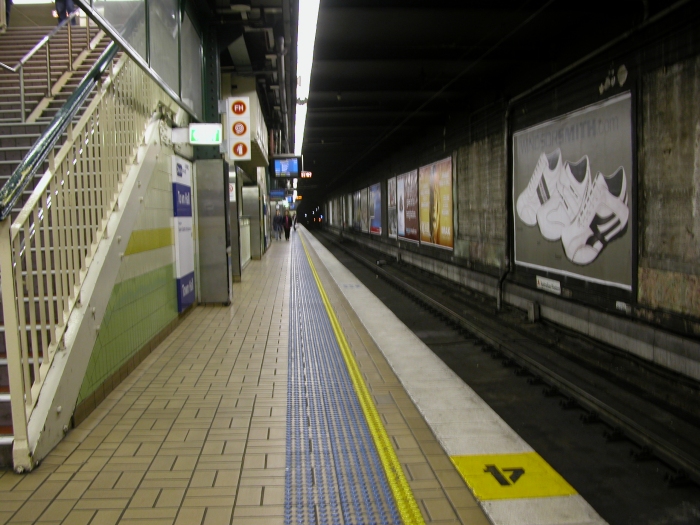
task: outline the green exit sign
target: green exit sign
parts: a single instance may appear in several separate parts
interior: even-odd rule
[[[222,143],[222,124],[201,123],[199,124],[189,124],[189,143],[193,145],[217,145]]]

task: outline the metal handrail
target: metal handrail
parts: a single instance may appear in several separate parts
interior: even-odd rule
[[[25,94],[24,75],[24,67],[27,63],[42,47],[46,46],[46,64],[47,96],[51,96],[51,56],[49,44],[52,38],[58,34],[64,27],[67,27],[68,33],[68,51],[69,57],[68,70],[72,71],[73,67],[72,34],[72,21],[79,16],[79,11],[77,10],[72,13],[54,29],[50,33],[46,35],[12,67],[0,62],[0,67],[8,71],[19,75],[20,85],[20,100],[21,122],[26,122],[26,116]],[[86,28],[88,46],[90,41],[90,27],[88,22]]]
[[[77,10],[72,13],[65,20],[60,22],[50,33],[46,35],[28,52],[19,60],[16,66],[12,67],[6,65],[0,62],[0,66],[1,66],[8,70],[16,73],[20,68],[30,60],[37,51],[53,38],[62,28],[80,14]],[[85,25],[88,29],[89,32],[89,26]]]
[[[5,220],[10,214],[15,203],[49,155],[77,112],[114,58],[118,50],[117,44],[112,42],[84,77],[73,93],[57,113],[47,129],[32,147],[0,191],[0,221]]]

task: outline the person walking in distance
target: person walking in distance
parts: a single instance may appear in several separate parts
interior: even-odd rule
[[[73,0],[55,0],[55,6],[58,16],[58,22],[59,24],[68,18],[73,11],[75,11],[75,6]],[[72,25],[76,25],[75,17],[71,22]]]
[[[13,2],[13,0],[6,0],[5,5],[6,3],[6,27],[9,27],[10,23],[10,17],[11,9]]]
[[[282,222],[282,217],[278,208],[276,211],[275,217],[273,219],[273,227],[275,234],[275,239],[277,240],[281,240]]]
[[[285,210],[285,215],[282,220],[283,220],[283,226],[285,234],[285,240],[289,240],[290,231],[292,224],[292,219],[289,214],[289,210]]]

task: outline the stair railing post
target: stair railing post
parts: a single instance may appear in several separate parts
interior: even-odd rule
[[[23,64],[20,64],[19,68],[20,86],[20,99],[21,121],[23,124],[26,120],[25,101],[25,90],[24,75],[24,71]]]
[[[13,449],[13,461],[15,471],[22,472],[31,470],[33,466],[28,441],[27,416],[25,398],[25,388],[31,388],[31,385],[24,385],[19,334],[18,317],[15,286],[16,280],[15,271],[22,271],[15,267],[12,252],[11,219],[7,219],[0,222],[0,286],[4,300],[2,301],[5,329],[5,339],[10,393],[14,440]]]
[[[67,24],[68,32],[68,48],[69,60],[68,69],[69,71],[73,71],[73,62],[72,39],[72,30],[71,28],[72,24],[72,20]]]
[[[46,65],[47,93],[47,97],[51,97],[51,64],[50,45],[50,41],[46,41]]]

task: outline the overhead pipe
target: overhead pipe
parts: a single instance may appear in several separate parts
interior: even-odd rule
[[[289,151],[290,132],[287,99],[285,75],[285,62],[284,57],[287,52],[284,42],[284,36],[278,36],[276,41],[277,47],[277,51],[279,58],[277,61],[279,90],[283,129],[283,138],[281,144],[284,153],[288,153]]]

